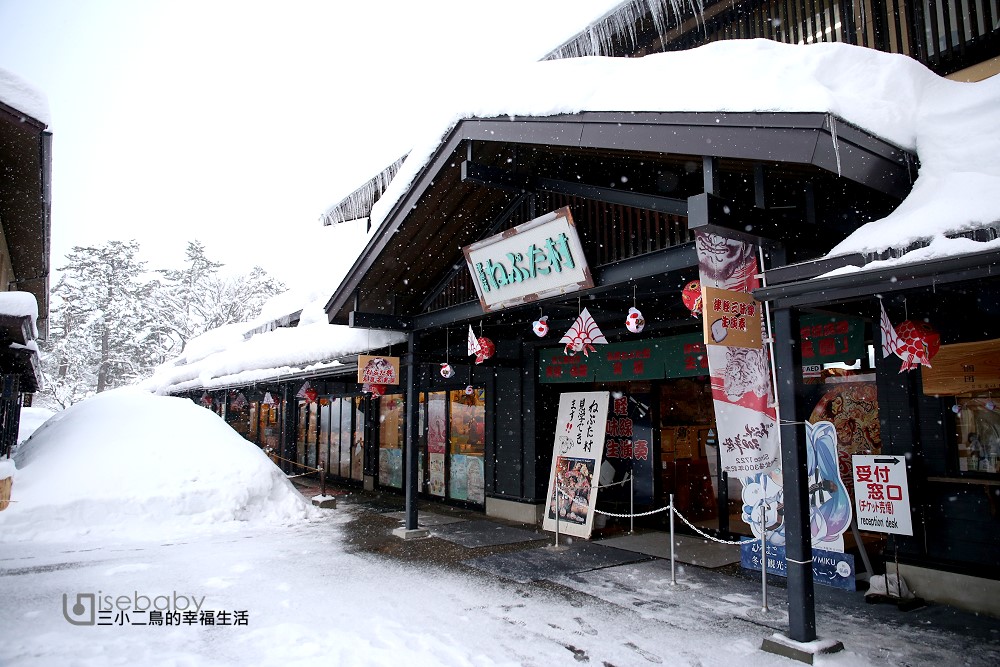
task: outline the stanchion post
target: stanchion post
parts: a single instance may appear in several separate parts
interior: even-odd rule
[[[675,545],[674,522],[674,497],[672,493],[669,497],[670,509],[669,508],[670,516],[670,546],[671,568],[671,585],[676,585],[675,562]]]
[[[630,488],[630,534],[634,534],[634,476],[631,471],[629,474]]]
[[[560,490],[557,484],[554,485],[555,491],[554,496],[555,504],[554,508],[556,524],[555,537],[555,547],[559,548],[560,521],[560,513],[559,511],[561,502],[559,496]]]
[[[761,564],[762,576],[761,574],[762,590],[762,612],[768,612],[767,595],[767,569],[766,512],[766,502],[763,498],[761,501],[761,554],[762,552]]]
[[[325,469],[320,469],[321,485],[321,494],[325,497],[327,494],[325,473]]]

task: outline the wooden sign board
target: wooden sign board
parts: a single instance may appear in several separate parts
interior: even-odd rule
[[[706,343],[730,347],[753,348],[761,348],[761,304],[748,293],[704,286],[703,291],[703,305],[704,339]]]
[[[939,352],[931,360],[932,367],[921,368],[924,393],[930,395],[956,395],[987,390],[1000,389],[1000,338],[987,341],[942,345]]]
[[[384,356],[358,355],[358,383],[362,384],[366,383],[384,385],[399,385],[399,357]]]

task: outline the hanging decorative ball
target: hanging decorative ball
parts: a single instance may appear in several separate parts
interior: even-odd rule
[[[995,409],[996,405],[992,400],[991,398],[986,401],[985,406],[986,410],[991,411]]]
[[[469,396],[473,395],[474,391],[474,387],[472,385],[468,385],[465,389],[465,393],[468,397]]]
[[[695,280],[688,283],[682,290],[682,300],[684,304],[691,312],[693,317],[700,317],[702,312],[702,298],[700,281]]]
[[[930,367],[930,361],[940,349],[940,336],[927,322],[907,320],[896,327],[896,333],[898,340],[895,353],[904,361],[902,371],[922,365]]]
[[[443,378],[448,379],[455,375],[455,371],[453,367],[448,363],[440,363],[440,373]]]
[[[479,349],[476,353],[475,363],[480,364],[487,359],[491,358],[495,353],[495,344],[489,338],[481,337],[477,339]]]
[[[532,330],[537,337],[541,338],[547,335],[549,328],[547,321],[549,317],[543,316],[532,323]]]
[[[951,407],[952,412],[956,414],[958,414],[962,411],[960,405],[956,404]]]
[[[318,391],[314,388],[310,387],[304,391],[306,399],[310,402],[316,402],[318,397]]]
[[[643,329],[645,325],[645,321],[641,312],[636,307],[631,307],[628,312],[625,324],[628,330],[633,333],[640,333]]]

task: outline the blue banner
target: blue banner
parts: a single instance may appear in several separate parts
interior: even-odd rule
[[[854,560],[853,555],[813,548],[812,550],[814,583],[851,591],[856,590]],[[787,564],[785,547],[767,543],[767,573],[787,577]],[[760,571],[761,565],[761,540],[748,540],[741,542],[741,566],[746,569]]]

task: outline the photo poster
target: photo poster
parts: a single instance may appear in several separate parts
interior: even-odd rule
[[[543,529],[555,532],[557,511],[560,533],[588,539],[591,534],[598,488],[598,478],[603,458],[610,393],[606,391],[561,393],[558,413]]]
[[[601,501],[626,504],[632,499],[637,506],[651,506],[655,502],[652,422],[651,415],[652,394],[646,393],[617,392],[612,394],[607,422],[604,461],[598,475],[600,487],[615,483],[620,484],[602,489]],[[634,498],[631,497],[633,484],[623,483],[630,473],[634,476]]]

